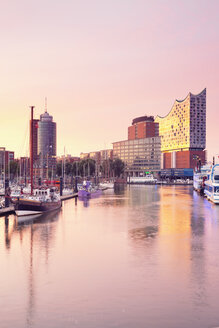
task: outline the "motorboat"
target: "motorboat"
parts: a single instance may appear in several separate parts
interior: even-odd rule
[[[101,189],[103,190],[108,189],[114,189],[114,183],[112,182],[106,182],[108,181],[99,183],[100,190]]]
[[[73,195],[73,189],[68,188],[64,188],[62,191],[62,195],[64,196],[68,196]]]
[[[81,198],[94,198],[100,196],[102,192],[102,190],[96,186],[92,186],[91,182],[89,181],[84,181],[82,186],[80,187],[79,188],[78,193],[78,197]]]
[[[155,183],[158,181],[156,180],[158,179],[154,178],[153,174],[147,174],[146,176],[134,177],[127,177],[127,183],[134,184],[140,184]]]
[[[216,204],[219,204],[219,164],[215,164],[217,165],[212,166],[211,171],[208,172],[206,182],[205,180],[204,187],[204,193],[208,200],[209,200]]]

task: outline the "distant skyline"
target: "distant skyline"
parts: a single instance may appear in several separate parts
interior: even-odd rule
[[[0,22],[1,43],[0,80],[0,103],[1,113],[0,146],[16,152],[15,157],[28,155],[28,144],[27,140],[30,114],[29,105],[35,105],[35,119],[45,110],[45,97],[47,97],[47,108],[57,125],[57,155],[63,154],[65,146],[66,152],[76,156],[83,152],[94,151],[112,147],[112,142],[127,139],[127,128],[135,117],[144,115],[165,116],[171,109],[175,99],[184,99],[189,92],[197,94],[207,87],[207,141],[208,159],[219,152],[215,135],[218,128],[218,121],[219,49],[219,23],[218,19],[219,1],[188,0],[182,1],[166,0],[148,1],[144,0],[80,1],[66,1],[47,0],[6,2],[1,3]]]

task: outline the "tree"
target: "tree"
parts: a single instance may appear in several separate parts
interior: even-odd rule
[[[62,163],[60,162],[58,162],[56,166],[56,174],[60,177],[62,174]]]
[[[100,164],[100,171],[102,175],[102,176],[110,178],[108,177],[112,176],[113,166],[113,160],[111,159],[107,159],[103,161],[102,164],[101,166]]]
[[[16,161],[10,161],[10,174],[15,175],[18,173],[18,162]],[[8,169],[6,166],[6,171],[8,174]]]
[[[125,164],[124,163],[121,159],[117,158],[113,161],[112,166],[113,170],[116,177],[120,177],[120,176],[124,171]]]
[[[87,159],[85,160],[81,160],[78,164],[78,171],[81,176],[92,176],[95,172],[95,162],[96,164],[95,160],[91,159]]]
[[[80,174],[79,169],[79,163],[81,162],[73,162],[72,167],[72,172],[73,176],[78,176]]]
[[[73,168],[71,163],[67,162],[65,165],[65,174],[67,175],[71,175],[72,174],[72,170]]]

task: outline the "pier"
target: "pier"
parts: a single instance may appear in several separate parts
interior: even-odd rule
[[[78,197],[78,193],[74,193],[70,195],[64,195],[60,196],[61,200],[62,201],[63,201],[77,197]]]
[[[4,216],[8,214],[13,214],[15,211],[14,205],[11,205],[11,206],[0,209],[0,216]]]

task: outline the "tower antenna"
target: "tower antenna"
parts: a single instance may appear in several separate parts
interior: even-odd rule
[[[45,113],[47,113],[47,97],[45,97]]]

